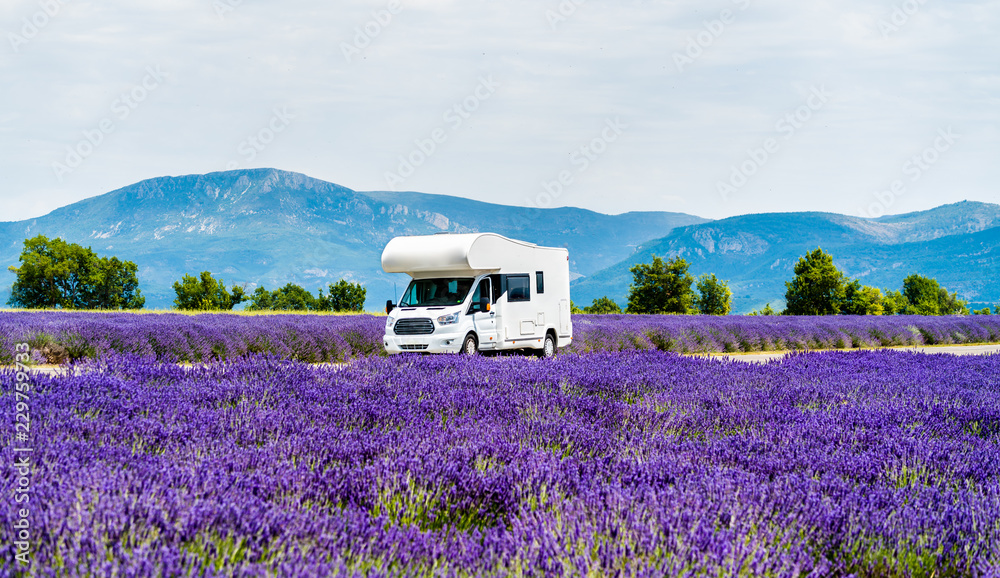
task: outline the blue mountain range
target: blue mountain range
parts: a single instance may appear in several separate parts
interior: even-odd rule
[[[729,282],[734,292],[734,313],[747,312],[768,303],[779,306],[796,259],[818,246],[833,254],[837,265],[867,285],[898,288],[904,277],[915,272],[937,278],[943,285],[978,304],[1000,301],[1000,205],[965,202],[916,213],[869,219],[824,213],[787,213],[748,215],[714,221],[683,213],[643,212],[607,215],[576,208],[535,209],[485,203],[462,198],[411,192],[361,192],[299,174],[269,168],[152,179],[63,207],[36,219],[0,223],[0,266],[16,265],[25,239],[42,234],[89,246],[101,256],[114,255],[138,264],[140,285],[149,308],[170,308],[174,297],[172,283],[185,275],[207,270],[231,284],[273,289],[292,282],[314,291],[342,278],[368,287],[368,307],[374,311],[403,288],[406,279],[381,272],[381,250],[394,235],[489,231],[547,246],[565,246],[570,250],[573,300],[580,306],[606,295],[625,305],[631,277],[628,267],[656,256],[684,256],[693,274],[714,273]],[[0,296],[5,302],[15,275],[5,271],[0,279]]]

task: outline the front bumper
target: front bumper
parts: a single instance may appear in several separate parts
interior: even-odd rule
[[[390,354],[415,352],[420,353],[459,353],[462,347],[464,335],[458,332],[444,332],[439,330],[433,334],[427,335],[401,336],[395,335],[391,329],[384,335],[383,344],[386,352]]]

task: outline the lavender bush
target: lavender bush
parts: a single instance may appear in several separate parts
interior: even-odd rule
[[[102,357],[112,353],[130,353],[183,362],[206,362],[256,353],[270,353],[280,357],[311,362],[330,362],[382,354],[383,318],[378,316],[279,315],[87,313],[73,312],[0,312],[0,364],[11,364],[14,343],[27,341],[49,362]],[[958,317],[930,317],[910,316],[888,317],[750,317],[579,315],[573,317],[575,340],[568,352],[612,351],[654,349],[684,353],[708,353],[861,348],[884,346],[1000,342],[1000,317],[986,316]]]
[[[271,315],[203,314],[199,315],[73,312],[0,312],[0,364],[11,364],[15,342],[28,342],[50,362],[59,363],[69,360],[103,357],[113,353],[127,353],[181,362],[205,362],[258,353],[269,353],[283,358],[312,362],[342,361],[358,357],[381,354],[384,318],[368,315]]]
[[[187,370],[147,358],[113,356],[78,366],[79,376],[35,378],[32,576],[850,576],[987,576],[1000,570],[1000,356],[958,358],[892,351],[800,354],[762,366],[636,351],[550,359],[407,356],[363,359],[338,369],[256,356]],[[0,469],[0,576],[26,575],[12,558],[14,471]],[[0,371],[0,414],[13,415],[14,373]],[[12,463],[11,428],[3,428],[2,459]]]
[[[899,316],[740,316],[577,315],[573,317],[574,341],[570,351],[579,352],[654,349],[684,353],[754,352],[764,351],[868,348],[872,347],[1000,342],[1000,317],[989,316],[947,317]]]

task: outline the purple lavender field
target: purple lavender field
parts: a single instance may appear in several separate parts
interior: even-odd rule
[[[181,362],[205,362],[261,353],[307,362],[334,362],[382,354],[383,317],[368,315],[344,316],[313,315],[157,314],[65,312],[0,312],[0,364],[12,364],[14,344],[25,341],[33,345],[37,362],[61,363],[70,360],[102,357],[116,353],[134,354]],[[885,346],[1000,342],[1000,316],[940,317],[901,316],[887,317],[738,317],[597,315],[577,315],[573,317],[575,340],[566,352],[588,353],[597,351],[656,350],[684,353],[710,353],[863,348]]]
[[[381,354],[385,318],[368,315],[264,315],[210,314],[188,315],[172,313],[154,314],[39,311],[24,312],[0,312],[0,364],[12,364],[15,343],[26,342],[31,344],[37,363],[59,363],[118,354],[132,354],[179,362],[205,362],[263,353],[306,362],[337,362],[365,356]]]
[[[1000,356],[960,357],[892,351],[801,354],[760,366],[648,350],[555,358],[372,357],[335,369],[259,355],[187,370],[149,358],[113,356],[79,365],[79,376],[34,378],[31,573],[13,563],[13,507],[0,509],[0,560],[3,576],[386,576],[987,576],[1000,572]],[[13,416],[15,374],[0,372],[0,413]],[[12,504],[15,471],[5,467],[0,475],[5,504]],[[11,428],[3,428],[3,461],[13,462]]]
[[[575,340],[571,350],[579,352],[655,349],[683,353],[710,353],[863,348],[916,345],[959,344],[1000,342],[1000,316],[946,316],[936,317],[914,316],[740,316],[578,315],[573,317]]]

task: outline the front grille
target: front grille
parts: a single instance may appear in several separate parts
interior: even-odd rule
[[[400,349],[407,351],[423,351],[428,349],[428,344],[421,344],[419,345],[400,345]]]
[[[396,335],[425,335],[434,333],[434,326],[432,320],[427,318],[420,319],[402,319],[396,322],[394,329]]]

